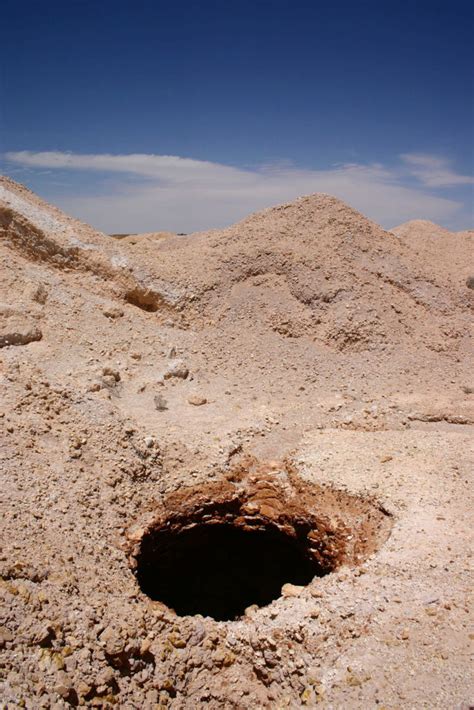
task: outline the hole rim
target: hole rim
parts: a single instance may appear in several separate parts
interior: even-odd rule
[[[225,478],[198,486],[181,488],[167,496],[160,504],[155,502],[127,531],[128,558],[141,598],[149,604],[159,604],[179,619],[195,616],[186,614],[181,616],[165,603],[150,598],[141,588],[136,574],[142,546],[148,537],[160,529],[179,530],[188,525],[201,524],[217,514],[241,525],[276,525],[293,535],[297,529],[305,531],[313,554],[324,575],[335,571],[343,565],[358,566],[378,550],[390,536],[393,517],[375,497],[364,497],[331,487],[302,480],[295,468],[286,462],[282,463],[261,464],[249,456],[232,470],[225,473]],[[307,587],[319,575],[314,575]]]

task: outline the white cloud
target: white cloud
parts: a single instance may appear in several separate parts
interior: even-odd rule
[[[459,185],[474,184],[474,177],[466,175],[457,174],[450,168],[449,161],[439,157],[426,154],[407,153],[401,155],[402,160],[408,165],[411,173],[424,185],[430,187],[451,187]]]
[[[143,177],[166,181],[175,184],[186,184],[197,181],[222,181],[239,184],[244,175],[251,176],[251,173],[220,164],[175,156],[144,154],[111,155],[107,154],[77,154],[58,152],[41,152],[22,151],[8,153],[4,156],[9,160],[30,167],[44,167],[56,169],[88,170],[106,172],[119,172],[139,175]]]
[[[421,170],[420,182],[428,186],[426,171],[438,169],[438,180],[446,164],[420,163],[420,156],[403,155],[404,167],[388,168],[378,164],[347,164],[324,170],[301,169],[287,164],[260,166],[249,170],[216,163],[172,156],[135,154],[127,155],[82,155],[70,153],[21,151],[6,154],[6,160],[35,169],[82,171],[115,174],[114,182],[107,181],[107,194],[103,194],[103,175],[90,179],[94,188],[88,196],[47,196],[65,210],[107,232],[130,232],[164,230],[188,232],[231,224],[253,211],[315,192],[326,192],[341,198],[374,220],[388,227],[410,219],[421,217],[444,223],[454,220],[463,208],[463,203],[403,183],[407,167],[417,179]],[[431,156],[421,156],[426,161]]]

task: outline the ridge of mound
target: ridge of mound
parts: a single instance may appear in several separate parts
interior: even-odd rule
[[[158,281],[147,268],[145,260],[133,259],[134,263],[129,259],[130,255],[120,242],[129,240],[116,240],[69,216],[40,198],[30,190],[8,178],[0,176],[0,236],[10,248],[14,248],[30,261],[47,263],[57,268],[83,272],[98,276],[118,292],[123,300],[148,310],[170,309],[177,297],[171,287]]]
[[[214,323],[220,327],[236,327],[275,332],[281,336],[293,338],[308,337],[325,347],[338,350],[365,350],[403,342],[409,347],[416,341],[426,347],[444,348],[442,331],[445,314],[453,308],[464,308],[465,284],[454,271],[461,266],[465,247],[461,244],[458,264],[443,253],[439,264],[437,251],[428,248],[429,256],[426,261],[418,258],[419,245],[413,245],[386,231],[340,200],[325,194],[315,194],[256,213],[226,229],[200,233],[183,238],[171,238],[158,247],[160,273],[167,281],[180,284],[187,297],[184,307],[194,325]],[[431,325],[425,321],[428,310],[433,318]]]
[[[393,233],[399,236],[414,237],[423,235],[424,236],[447,235],[452,234],[448,229],[428,220],[417,219],[408,221],[397,226],[390,230]]]
[[[456,236],[466,237],[474,235],[474,230],[470,229],[453,232],[448,229],[429,220],[416,219],[405,222],[391,229],[390,231],[398,236],[410,238],[419,237],[423,237],[425,238],[439,236],[439,237]]]
[[[259,333],[272,333],[285,338],[306,338],[337,351],[368,350],[399,343],[434,348],[457,347],[457,341],[446,343],[444,318],[449,311],[468,307],[465,285],[467,279],[464,237],[453,250],[451,234],[440,227],[433,243],[433,224],[420,220],[399,227],[399,233],[387,232],[339,199],[319,192],[258,212],[225,229],[182,236],[159,233],[114,239],[71,219],[10,180],[3,182],[2,234],[31,258],[49,261],[55,265],[87,272],[106,280],[122,302],[142,309],[160,320],[171,319],[178,327],[249,329]],[[422,241],[404,237],[411,228],[423,231]],[[429,310],[431,323],[425,320]]]
[[[347,218],[360,218],[365,221],[369,221],[364,215],[340,199],[327,193],[314,193],[301,196],[294,200],[269,207],[251,214],[233,226],[244,225],[255,221],[260,222],[269,217],[273,220],[281,218],[283,222],[289,219],[293,221],[299,217],[304,221],[308,221],[320,218],[324,213],[330,213],[332,217],[343,214]]]
[[[75,235],[95,241],[100,237],[106,236],[88,225],[66,214],[58,208],[48,203],[26,187],[5,176],[0,176],[0,206],[3,210],[8,209],[29,222],[35,227],[50,235],[54,235],[59,241],[62,237],[67,245],[66,238]]]

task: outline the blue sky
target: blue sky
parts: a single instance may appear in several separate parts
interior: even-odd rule
[[[105,0],[3,1],[0,53],[0,170],[72,213],[106,231],[192,230],[229,224],[252,211],[314,191],[332,192],[387,227],[412,218],[428,218],[455,229],[472,226],[473,152],[473,3],[460,1],[309,2],[278,0],[177,2]]]

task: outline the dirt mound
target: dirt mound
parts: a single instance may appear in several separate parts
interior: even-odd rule
[[[258,213],[225,230],[180,237],[158,233],[113,240],[61,214],[10,181],[4,184],[3,234],[30,258],[47,260],[56,266],[91,272],[107,280],[124,301],[185,327],[205,327],[212,323],[224,329],[230,326],[245,327],[251,321],[253,330],[271,330],[284,337],[308,337],[332,350],[365,350],[393,345],[439,348],[445,338],[446,314],[455,310],[468,317],[465,284],[468,274],[464,256],[472,238],[460,236],[454,250],[447,231],[424,222],[414,222],[387,233],[341,201],[327,195],[314,195]],[[405,237],[423,230],[423,248]],[[457,347],[451,341],[445,347]],[[429,326],[425,318],[430,313]]]
[[[171,309],[177,297],[173,290],[156,281],[146,268],[146,251],[134,267],[129,260],[129,252],[120,248],[119,242],[66,215],[42,200],[22,186],[6,178],[0,178],[0,239],[4,239],[10,246],[31,261],[45,262],[57,268],[95,274],[106,282],[105,286],[124,299],[148,310],[151,302],[158,309],[159,304],[164,310]],[[127,240],[127,247],[134,243]]]
[[[471,467],[474,413],[471,327],[473,290],[467,286],[473,233],[452,234],[422,221],[387,232],[332,196],[315,195],[260,212],[227,229],[188,235],[154,234],[111,238],[69,217],[11,180],[0,180],[0,340],[2,515],[4,545],[0,562],[2,604],[0,636],[5,674],[2,696],[8,707],[196,708],[411,707],[445,708],[470,701],[467,614],[471,580],[466,553],[471,539],[469,471]]]

